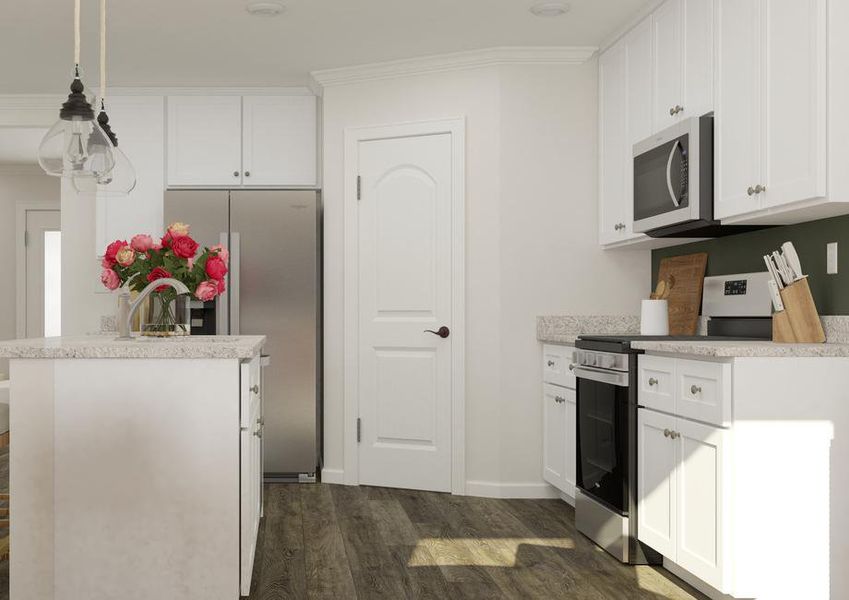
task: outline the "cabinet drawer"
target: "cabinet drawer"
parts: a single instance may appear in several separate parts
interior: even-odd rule
[[[638,403],[642,406],[669,413],[675,413],[675,359],[646,355],[640,355],[638,361]]]
[[[571,388],[576,388],[576,379],[570,368],[572,364],[574,348],[570,346],[545,345],[543,349],[543,382]]]
[[[730,364],[678,359],[676,366],[677,393],[676,414],[682,417],[722,426],[731,420],[731,389]]]

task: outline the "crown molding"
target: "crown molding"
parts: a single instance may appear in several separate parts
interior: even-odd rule
[[[647,17],[653,13],[665,0],[653,0],[637,11],[637,12],[629,21],[615,31],[599,44],[599,52],[605,51],[616,43]]]
[[[492,66],[511,65],[575,65],[584,63],[597,51],[596,47],[557,46],[553,47],[501,47],[437,55],[315,71],[310,75],[317,86],[325,87],[392,78]]]

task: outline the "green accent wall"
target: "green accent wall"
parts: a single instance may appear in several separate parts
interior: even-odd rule
[[[662,258],[701,252],[708,252],[707,276],[766,271],[762,256],[779,249],[782,243],[790,240],[796,248],[805,274],[809,275],[809,283],[820,315],[849,315],[849,215],[778,227],[655,250],[652,251],[652,286],[656,285],[659,263]],[[826,245],[830,242],[838,242],[838,274],[826,275]]]

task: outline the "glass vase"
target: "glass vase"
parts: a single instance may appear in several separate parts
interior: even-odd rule
[[[189,303],[191,298],[187,295],[178,295],[173,289],[169,288],[164,291],[151,293],[141,306],[140,313],[140,332],[142,336],[161,337],[185,336],[190,334]]]

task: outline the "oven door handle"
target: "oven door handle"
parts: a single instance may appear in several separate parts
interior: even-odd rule
[[[615,385],[621,387],[629,387],[629,374],[626,372],[614,371],[584,366],[575,366],[573,372],[577,377],[602,383]]]
[[[669,193],[673,203],[676,208],[680,207],[680,200],[675,192],[674,193],[671,177],[672,165],[675,153],[681,145],[679,140],[675,140],[670,152],[667,163],[666,172],[666,181]]]

